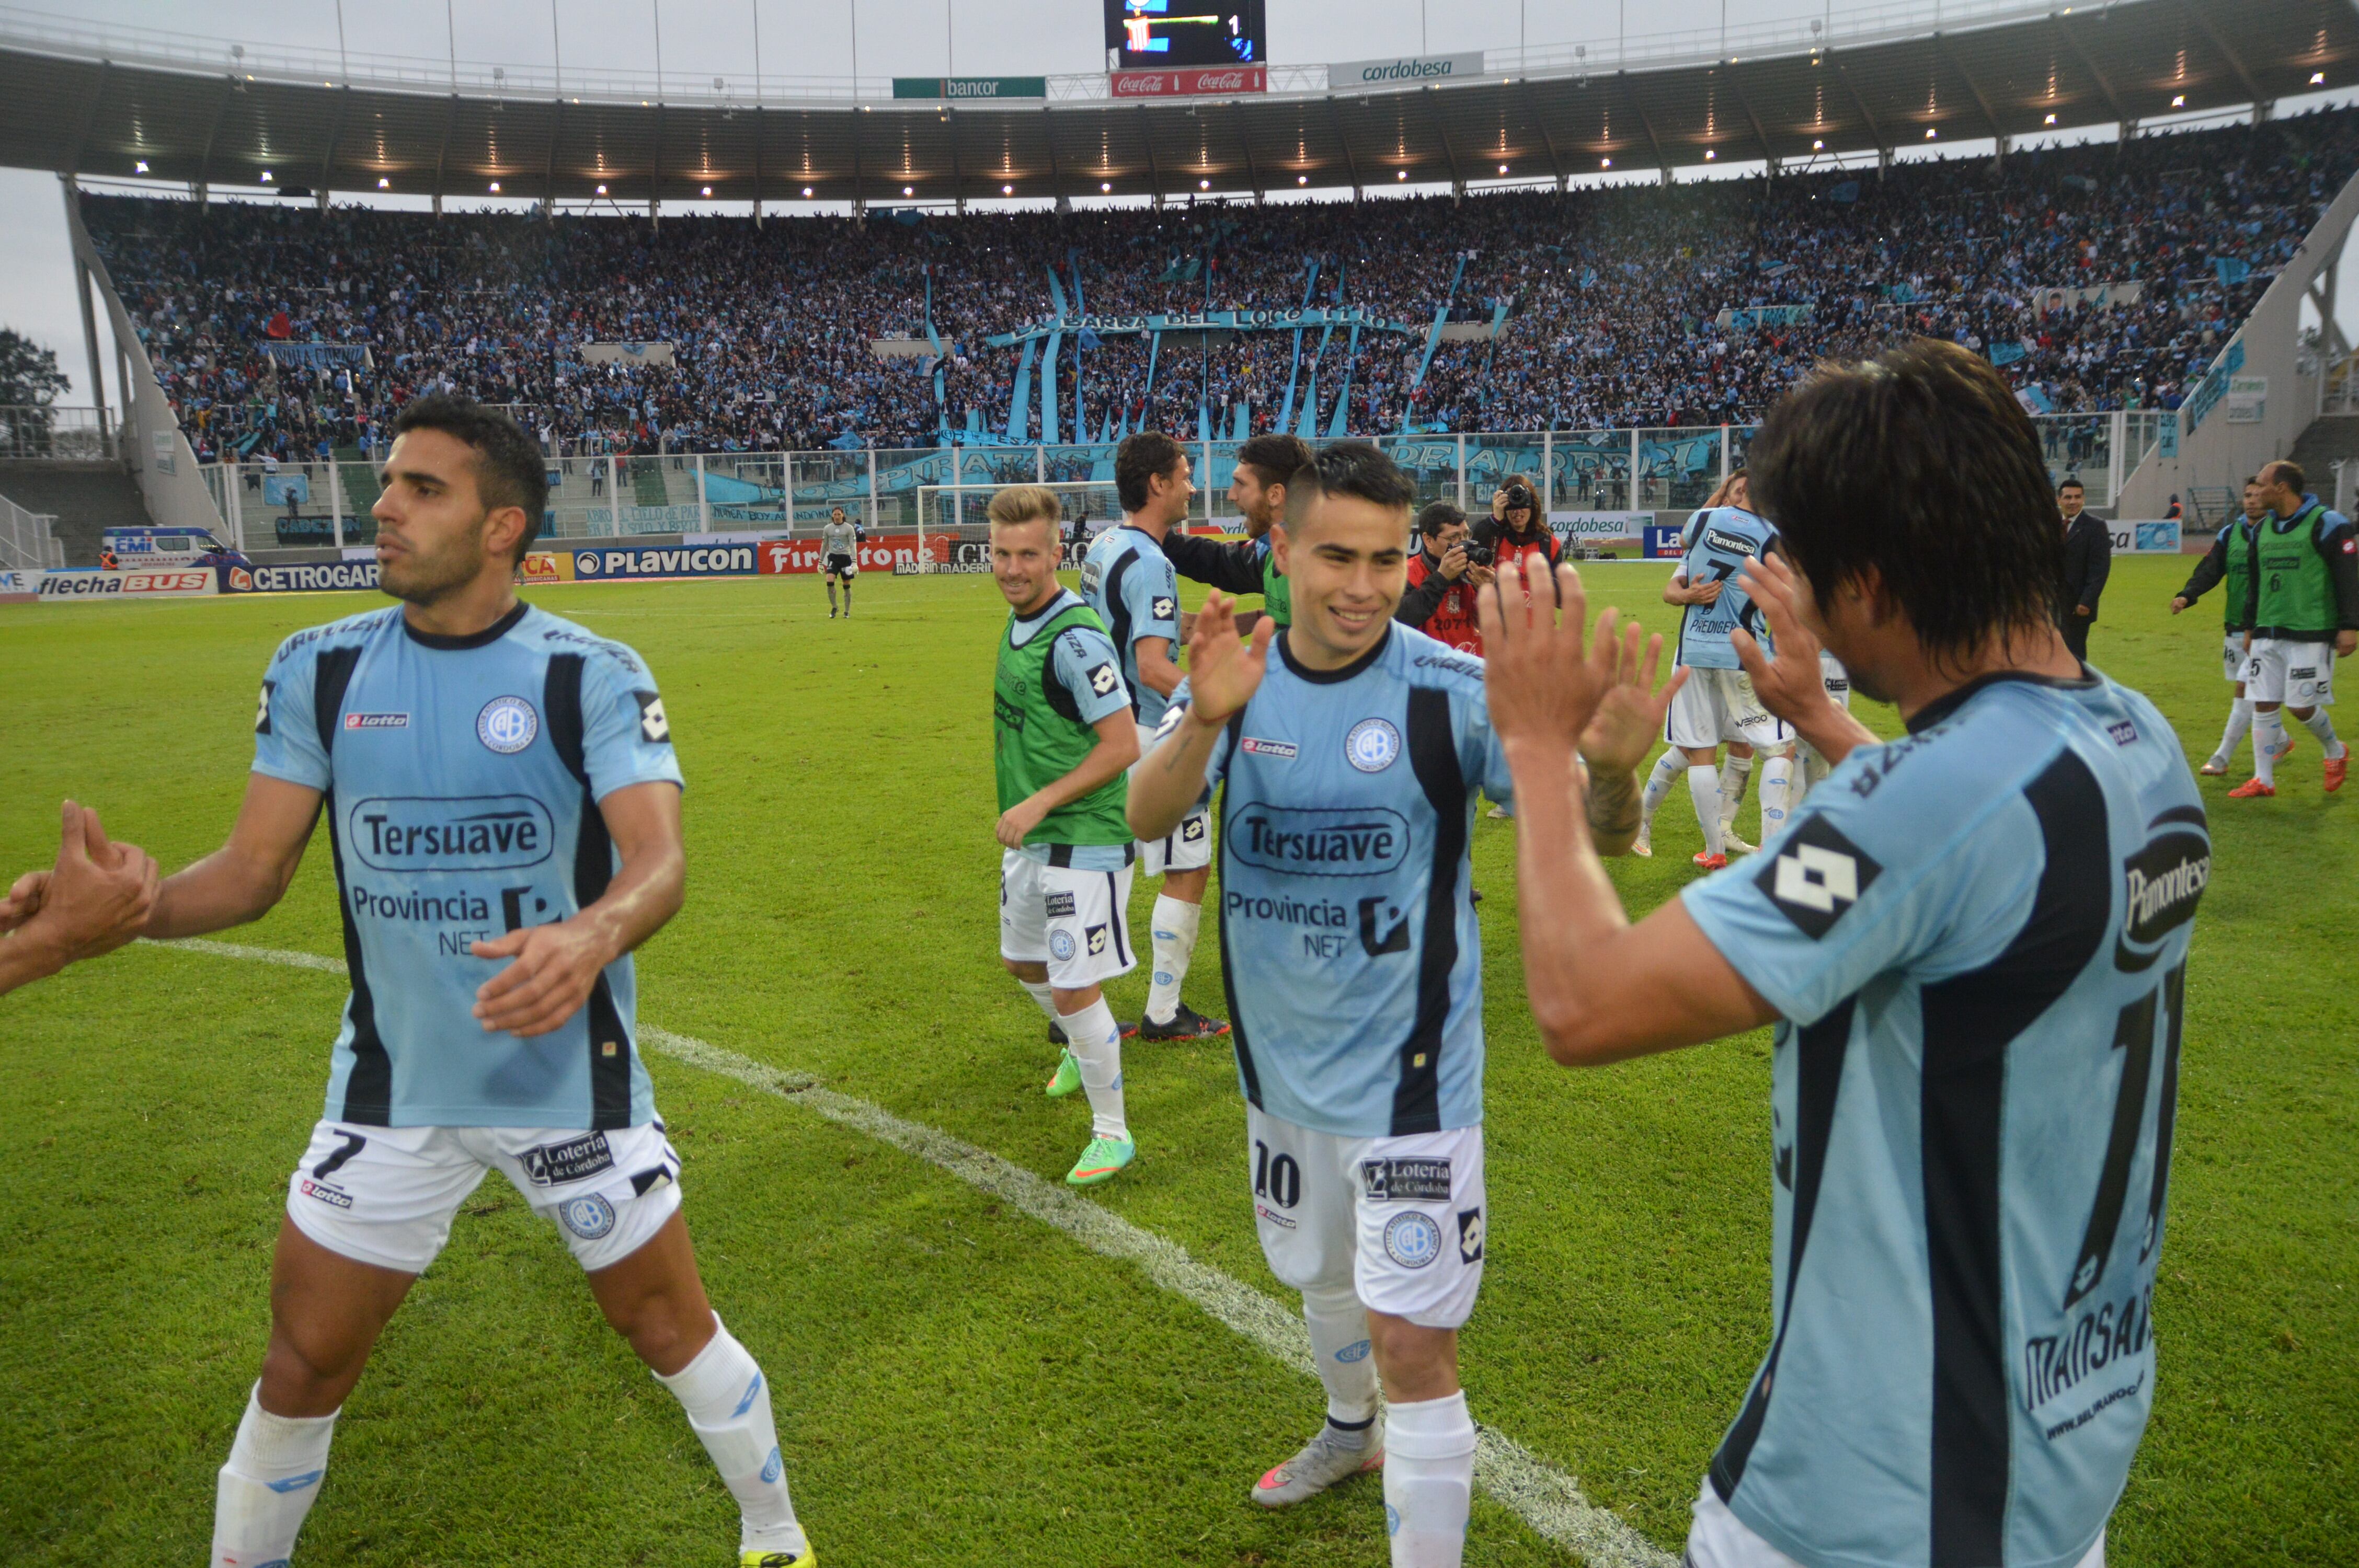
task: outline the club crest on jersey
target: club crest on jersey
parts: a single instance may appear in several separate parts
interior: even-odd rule
[[[1072,959],[1076,950],[1075,942],[1070,932],[1061,929],[1050,932],[1049,942],[1052,956],[1061,962]]]
[[[1399,730],[1388,720],[1375,718],[1362,720],[1352,728],[1345,738],[1344,748],[1347,760],[1355,770],[1369,773],[1378,773],[1392,765],[1400,753],[1402,743]]]
[[[1429,1266],[1440,1255],[1441,1238],[1440,1227],[1431,1217],[1420,1212],[1410,1211],[1394,1217],[1386,1226],[1383,1240],[1386,1255],[1403,1268],[1414,1270]]]
[[[481,743],[497,754],[513,754],[526,750],[538,735],[538,718],[532,705],[521,697],[505,696],[495,698],[480,711],[475,728]]]
[[[1814,939],[1821,937],[1868,890],[1883,868],[1823,816],[1812,816],[1792,827],[1782,842],[1781,852],[1754,878],[1756,884],[1799,929]]]

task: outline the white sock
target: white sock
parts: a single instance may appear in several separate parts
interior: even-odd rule
[[[275,1416],[259,1407],[257,1381],[238,1428],[229,1459],[218,1473],[216,1509],[211,1560],[213,1568],[244,1568],[281,1562],[290,1557],[303,1519],[319,1493],[337,1415],[306,1418]]]
[[[1180,989],[1189,968],[1201,922],[1201,906],[1158,893],[1153,908],[1151,919],[1153,972],[1145,1016],[1159,1024],[1170,1022],[1180,1003]]]
[[[2231,713],[2220,744],[2214,754],[2215,759],[2224,763],[2232,758],[2238,745],[2253,726],[2255,715],[2252,700],[2248,697],[2236,697],[2232,703]]]
[[[2327,708],[2322,705],[2314,708],[2309,717],[2299,720],[2320,742],[2327,758],[2336,758],[2343,755],[2343,748],[2337,737]]]
[[[794,1513],[777,1437],[768,1386],[756,1362],[714,1314],[715,1336],[685,1368],[672,1375],[654,1374],[679,1400],[693,1431],[703,1444],[741,1509],[741,1549],[805,1552],[809,1544]]]
[[[1019,980],[1019,984],[1050,1021],[1055,1022],[1058,1017],[1053,1004],[1051,986],[1046,982],[1033,982],[1027,980]]]
[[[1641,835],[1649,833],[1654,816],[1678,780],[1683,775],[1686,765],[1683,753],[1675,747],[1668,750],[1657,760],[1643,789]]]
[[[1717,856],[1724,853],[1724,843],[1721,827],[1719,779],[1716,768],[1710,762],[1690,765],[1686,772],[1694,806],[1704,836],[1707,853]]]
[[[2256,777],[2273,787],[2276,762],[2287,737],[2280,708],[2255,712],[2253,723],[2253,734]]]
[[[1723,838],[1733,827],[1744,795],[1749,784],[1754,766],[1753,759],[1731,756],[1723,760],[1719,775],[1719,787],[1722,799],[1721,818]]]
[[[1075,1058],[1093,1114],[1093,1134],[1128,1141],[1122,1082],[1119,1029],[1102,994],[1099,1000],[1079,1012],[1060,1015],[1060,1021],[1069,1039],[1068,1050]]]
[[[1365,1310],[1348,1277],[1340,1286],[1315,1286],[1303,1291],[1303,1310],[1311,1342],[1317,1372],[1327,1392],[1327,1417],[1349,1446],[1353,1433],[1369,1432],[1379,1410],[1379,1389]]]
[[[1387,1407],[1385,1497],[1393,1528],[1390,1561],[1394,1568],[1461,1568],[1469,1514],[1476,1433],[1462,1390],[1442,1399],[1391,1404]]]
[[[1795,769],[1793,756],[1789,753],[1770,757],[1764,767],[1760,798],[1762,843],[1766,845],[1786,824],[1791,803],[1791,788]]]
[[[1807,742],[1798,742],[1797,748],[1802,765],[1795,776],[1788,804],[1789,812],[1798,807],[1812,788],[1826,778],[1832,770],[1823,754]]]

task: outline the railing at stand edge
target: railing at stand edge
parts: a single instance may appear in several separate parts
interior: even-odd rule
[[[35,514],[0,495],[0,569],[39,571],[61,568],[65,566],[63,544],[54,536],[55,514]]]
[[[120,457],[120,429],[110,419],[102,423],[99,410],[92,406],[0,405],[0,460],[78,461],[110,461]]]
[[[546,459],[550,497],[542,534],[552,540],[715,533],[813,535],[837,505],[875,533],[914,533],[919,522],[919,492],[927,487],[987,490],[1014,482],[1112,483],[1116,442],[1088,444],[642,454],[576,453]],[[1701,506],[1748,450],[1757,427],[1727,425],[1647,428],[1392,435],[1372,438],[1412,476],[1419,504],[1447,499],[1478,518],[1489,510],[1493,492],[1514,477],[1534,487],[1548,512],[1681,512]],[[227,524],[245,548],[361,547],[373,540],[374,465],[349,448],[335,460],[214,463],[201,470]],[[2169,416],[2157,409],[2033,416],[2051,478],[2081,477],[2093,506],[2108,510],[2128,473],[2155,445]],[[1238,520],[1227,495],[1239,442],[1189,441],[1196,523],[1230,524]]]

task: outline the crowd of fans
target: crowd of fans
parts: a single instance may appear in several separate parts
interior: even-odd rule
[[[930,447],[947,431],[1007,429],[1021,354],[985,341],[1085,309],[1095,316],[1342,304],[1409,329],[1304,333],[1299,373],[1292,331],[1060,339],[1056,438],[1071,442],[1151,425],[1190,437],[1311,416],[1324,434],[1347,387],[1349,433],[1687,426],[1750,421],[1813,361],[1919,333],[1953,339],[1993,358],[2034,406],[2063,412],[2175,406],[2359,164],[2359,111],[2333,111],[2263,124],[1978,159],[1650,188],[1263,206],[781,220],[419,214],[84,196],[84,218],[199,454],[299,459],[373,441],[408,397],[445,388],[512,406],[553,449],[570,452]],[[672,362],[589,362],[585,344],[669,343]],[[1426,342],[1441,308],[1456,321],[1504,320],[1497,335]],[[1037,361],[1021,429],[1043,439]],[[879,357],[875,339],[926,340],[925,354]],[[1774,308],[1758,325],[1723,313],[1764,307]]]

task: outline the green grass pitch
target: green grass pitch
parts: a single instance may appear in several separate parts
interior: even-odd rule
[[[740,1084],[658,1057],[651,1069],[685,1167],[686,1207],[717,1307],[770,1373],[797,1504],[830,1564],[1381,1564],[1379,1488],[1364,1480],[1277,1517],[1249,1506],[1245,1488],[1317,1425],[1318,1390],[1177,1297],[925,1163]],[[865,578],[855,621],[830,622],[817,579],[544,589],[533,598],[641,651],[661,680],[688,781],[689,903],[641,955],[642,1020],[777,1065],[1060,1178],[1086,1139],[1086,1108],[1038,1094],[1052,1060],[1037,1011],[997,966],[988,678],[1004,609],[987,579]],[[0,1560],[26,1565],[194,1563],[205,1549],[213,1485],[266,1339],[267,1261],[287,1173],[318,1112],[342,982],[334,976],[141,945],[0,1001],[7,1234],[0,1253]],[[2110,1537],[2121,1564],[2347,1562],[2359,1533],[2359,1161],[2354,1161],[2359,1022],[2349,951],[2359,795],[2322,795],[2317,746],[2305,734],[2276,800],[2232,803],[2207,779],[2218,867],[2195,930],[2170,1228],[2160,1282],[2158,1411]],[[1482,821],[1473,846],[1486,943],[1491,1268],[1462,1350],[1472,1408],[1673,1552],[1699,1478],[1767,1339],[1770,1217],[1767,1033],[1607,1070],[1568,1073],[1544,1059],[1522,999],[1510,823]],[[604,1329],[559,1240],[495,1176],[478,1191],[347,1407],[303,1564],[715,1564],[730,1561],[734,1511],[670,1399]],[[376,601],[329,596],[0,611],[8,696],[0,871],[49,862],[59,797],[71,792],[173,869],[221,842],[244,784],[258,676],[279,637]],[[1233,1059],[1216,1045],[1131,1047],[1125,1070],[1141,1159],[1094,1200],[1272,1295],[1250,1223]],[[2158,701],[2200,761],[2225,715],[2211,606],[2172,621],[2162,609],[2186,562],[2119,563],[2093,653]],[[283,906],[234,941],[338,954],[329,857],[316,845]],[[1658,857],[1614,871],[1635,914],[1687,881],[1698,831],[1680,791],[1658,823]],[[1478,1492],[1468,1562],[1516,1566],[1567,1559]],[[1598,597],[1668,629],[1658,566],[1593,568]],[[1187,994],[1219,1010],[1218,949],[1206,930]],[[1112,989],[1118,1012],[1141,1006],[1145,968]]]

